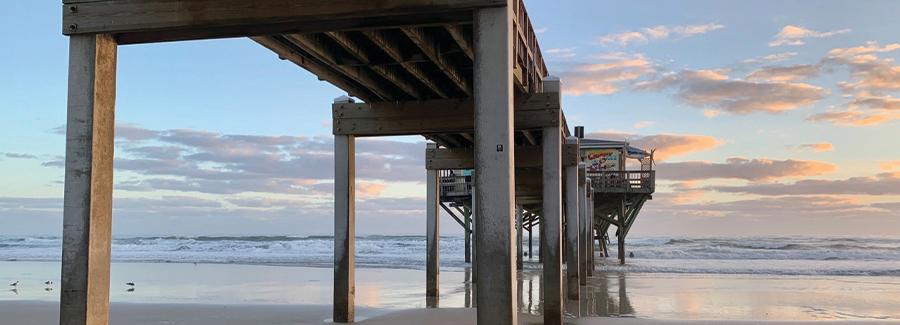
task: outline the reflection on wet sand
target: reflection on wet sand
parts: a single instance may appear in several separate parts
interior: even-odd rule
[[[628,296],[626,283],[627,279],[625,273],[608,273],[598,272],[588,279],[587,285],[581,287],[581,300],[566,300],[566,317],[602,316],[633,317],[635,312]],[[542,301],[543,291],[542,273],[540,269],[529,269],[517,273],[517,287],[518,309],[519,313],[537,315],[542,315],[543,307]],[[464,272],[464,307],[468,308],[475,307],[475,288],[476,284],[471,281],[471,269],[467,268]],[[433,298],[428,298],[428,307],[437,306],[440,304]]]

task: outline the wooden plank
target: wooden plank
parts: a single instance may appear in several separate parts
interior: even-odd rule
[[[472,47],[471,39],[464,33],[459,25],[451,25],[447,24],[449,25],[445,25],[445,29],[451,36],[464,53],[470,60],[474,60],[474,51]]]
[[[110,262],[112,215],[115,106],[117,54],[117,45],[109,34],[79,35],[70,39],[66,134],[66,146],[62,230],[62,249],[59,315],[60,325],[81,325],[108,324],[109,315]]]
[[[358,25],[363,21],[389,21],[389,17],[417,15],[420,21],[433,20],[432,14],[438,16],[451,12],[468,12],[471,21],[471,10],[478,8],[506,6],[506,0],[384,0],[380,1],[360,0],[195,0],[114,0],[92,1],[65,0],[63,6],[63,33],[67,35],[97,33],[125,34],[135,32],[161,32],[177,30],[210,34],[221,28],[238,28],[230,32],[239,34],[242,29],[259,33],[277,33],[292,30],[291,24],[313,23],[324,24],[334,20],[356,21]],[[261,34],[245,34],[233,36],[253,36]]]
[[[374,64],[367,50],[365,50],[345,33],[341,32],[326,32],[325,34],[333,40],[345,50],[352,55],[364,65],[368,66],[370,69],[378,74],[383,78],[391,82],[395,86],[411,97],[417,99],[424,99],[423,94],[394,70],[393,67]]]
[[[457,88],[468,96],[472,95],[471,83],[462,76],[457,67],[446,61],[431,36],[426,34],[422,28],[403,28],[402,31],[422,51],[450,80]]]
[[[319,78],[328,82],[345,91],[350,95],[365,100],[370,100],[378,97],[369,90],[350,80],[347,80],[345,76],[301,53],[280,36],[258,36],[251,39],[276,53],[282,59],[288,60],[318,76]]]
[[[350,134],[358,136],[420,135],[448,133],[474,133],[474,111],[472,99],[447,99],[441,100],[396,102],[344,103],[333,105],[333,134]],[[553,105],[546,99],[554,97],[538,94],[533,96],[515,110],[514,121],[516,130],[539,129],[548,126],[559,125],[560,111],[558,101]]]
[[[383,31],[373,30],[369,30],[361,32],[371,41],[378,46],[390,57],[397,62],[421,83],[427,87],[433,92],[441,98],[449,98],[449,96],[438,86],[436,82],[429,77],[420,69],[416,63],[408,62],[403,56],[396,41],[387,36]]]
[[[359,83],[378,96],[378,100],[382,100],[386,101],[394,98],[393,93],[389,90],[384,88],[381,82],[375,79],[370,74],[358,67],[353,67],[341,65],[333,54],[317,35],[306,34],[291,34],[285,35],[286,39],[290,40],[320,60],[335,68],[349,78]]]
[[[426,169],[430,170],[439,169],[470,169],[474,168],[474,150],[471,148],[436,148],[434,149],[426,149]],[[542,149],[538,146],[517,146],[515,149],[515,164],[516,168],[538,168],[542,166]]]

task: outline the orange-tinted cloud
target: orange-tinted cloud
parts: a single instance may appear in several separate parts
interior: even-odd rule
[[[678,26],[668,25],[662,25],[644,28],[637,31],[626,31],[605,35],[596,40],[602,45],[616,44],[620,46],[626,46],[633,43],[645,43],[651,40],[660,40],[670,38],[679,39],[710,32],[724,27],[723,25],[715,24],[704,24],[700,25],[682,25]]]
[[[880,168],[885,171],[900,170],[900,160],[896,160],[892,161],[884,162],[880,164]]]
[[[796,160],[790,159],[784,160],[735,158],[728,158],[725,163],[720,163],[696,161],[667,163],[658,163],[657,168],[657,178],[669,180],[693,180],[716,179],[740,179],[750,181],[768,181],[780,178],[788,178],[814,176],[836,171],[838,167],[829,163],[818,161]]]
[[[774,47],[788,45],[793,46],[805,44],[805,39],[814,38],[822,38],[829,37],[840,34],[848,33],[850,29],[845,29],[826,32],[821,32],[805,28],[805,27],[793,25],[785,25],[782,29],[768,45]]]
[[[375,197],[379,197],[383,191],[386,187],[385,183],[377,182],[369,182],[361,181],[356,183],[356,193],[361,197],[368,198]]]
[[[724,141],[710,136],[687,134],[661,134],[642,136],[624,133],[610,132],[596,132],[588,134],[588,137],[610,140],[626,140],[633,146],[647,150],[656,149],[654,156],[655,161],[663,161],[673,157],[713,149],[724,143]]]
[[[641,55],[618,53],[609,53],[594,56],[590,62],[564,66],[560,74],[564,93],[578,96],[585,94],[606,95],[618,92],[623,85],[655,72],[653,65],[650,61]]]
[[[822,65],[818,64],[802,64],[804,65],[782,66],[768,66],[750,73],[746,78],[748,80],[765,80],[779,82],[797,81],[807,79],[820,73],[822,69]]]
[[[806,120],[816,122],[827,122],[838,125],[851,126],[871,126],[878,125],[900,118],[900,113],[896,112],[882,111],[881,110],[873,111],[856,110],[851,108],[847,110],[835,110],[811,115]]]
[[[820,142],[818,143],[801,144],[794,146],[788,146],[789,149],[798,150],[811,150],[817,152],[823,152],[832,151],[834,148],[833,144],[829,142]]]

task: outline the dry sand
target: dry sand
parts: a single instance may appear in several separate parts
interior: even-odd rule
[[[243,325],[251,324],[268,325],[296,325],[329,323],[330,306],[243,305],[143,304],[113,303],[111,307],[111,316],[110,323],[114,325]],[[444,308],[440,309],[416,309],[396,311],[383,314],[367,309],[360,310],[361,314],[376,315],[369,318],[361,317],[357,324],[366,325],[392,325],[411,324],[452,325],[475,324],[475,310],[470,308]],[[26,302],[17,301],[0,303],[0,325],[42,325],[58,323],[58,304],[47,302]],[[568,319],[566,324],[593,325],[632,325],[643,324],[676,325],[699,324],[710,325],[715,324],[738,325],[761,324],[782,325],[819,324],[823,322],[751,321],[731,320],[727,321],[715,320],[706,321],[688,320],[655,320],[636,318],[584,318],[578,320]],[[827,324],[900,324],[900,322],[878,321],[828,321]],[[541,324],[539,316],[522,314],[520,318],[520,324]]]

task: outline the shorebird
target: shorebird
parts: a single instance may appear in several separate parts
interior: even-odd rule
[[[127,284],[125,285],[132,286],[132,287],[136,285],[132,282],[128,282],[129,283],[125,283]]]
[[[47,280],[49,281],[44,282],[45,285],[50,286],[53,284],[53,281]]]
[[[15,287],[17,287],[19,283],[19,281],[17,281],[15,282],[10,284],[10,286]]]

